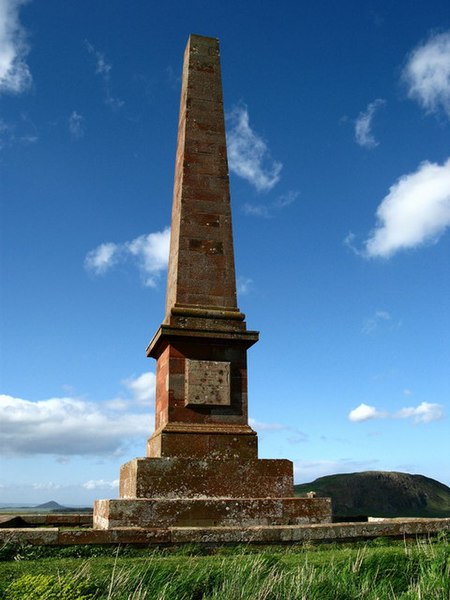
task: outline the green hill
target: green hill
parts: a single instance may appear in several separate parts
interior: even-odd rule
[[[344,517],[363,515],[382,517],[450,517],[450,487],[425,476],[396,472],[370,471],[357,473],[341,474],[322,477],[310,483],[294,486],[295,496],[304,496],[310,491],[316,492],[317,496],[326,496],[332,498],[334,515]]]

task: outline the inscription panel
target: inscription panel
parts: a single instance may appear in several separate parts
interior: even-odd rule
[[[187,359],[186,364],[185,377],[186,391],[185,406],[198,405],[230,406],[230,362],[220,361],[208,361]]]

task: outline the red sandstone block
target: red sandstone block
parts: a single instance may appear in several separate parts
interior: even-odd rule
[[[17,529],[9,528],[0,529],[0,544],[17,543],[27,543],[33,545],[56,545],[58,542],[58,534],[59,532],[58,528],[23,528]]]
[[[216,434],[194,433],[159,433],[149,438],[147,449],[147,456],[152,457],[157,457],[161,456],[165,457],[220,458],[257,458],[257,439],[256,435],[232,435]]]
[[[233,459],[229,457],[225,459],[159,458],[135,459],[122,466],[120,480],[120,498],[190,498],[199,496],[206,497],[229,497],[244,498],[250,496],[259,498],[274,497],[289,497],[293,492],[293,469],[291,461],[280,460]]]
[[[59,531],[58,540],[58,545],[73,545],[96,544],[106,544],[111,543],[111,533],[105,530],[93,529],[85,529],[81,530],[63,530]]]
[[[123,499],[123,500],[108,500],[108,515],[106,519],[94,509],[94,524],[104,529],[109,529],[119,527],[136,527],[153,528],[181,526],[239,526],[243,527],[256,526],[288,525],[284,512],[285,499],[176,499],[172,500],[162,499]],[[302,503],[297,501],[298,511],[297,520],[302,519]]]

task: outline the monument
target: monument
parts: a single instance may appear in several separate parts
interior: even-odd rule
[[[293,466],[291,461],[257,459],[257,433],[248,425],[247,388],[247,351],[258,339],[258,332],[247,330],[245,320],[237,305],[226,143],[218,40],[191,34],[185,51],[178,132],[165,317],[147,349],[147,355],[157,360],[155,430],[148,441],[147,457],[134,459],[122,466],[120,474],[120,499],[96,500],[94,507],[94,528],[109,529],[128,527],[145,528],[297,525],[332,521],[329,498],[293,498]]]

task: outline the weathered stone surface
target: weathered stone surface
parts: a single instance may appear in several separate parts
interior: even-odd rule
[[[176,526],[208,527],[219,526],[256,526],[297,525],[310,523],[329,522],[331,518],[331,500],[326,498],[311,499],[303,498],[237,498],[177,499],[125,499],[96,501],[94,515],[94,527],[101,529],[112,529],[119,527],[164,528]]]
[[[293,465],[289,460],[247,459],[201,459],[171,457],[163,458],[148,458],[134,459],[121,467],[120,478],[120,498],[231,498],[248,498],[250,493],[256,498],[277,498],[293,496]]]
[[[202,427],[201,431],[193,428],[192,432],[178,428],[165,429],[154,434],[148,441],[147,448],[147,457],[183,457],[217,459],[233,459],[242,458],[243,460],[257,457],[257,438],[256,433],[246,426],[236,426],[221,427],[213,425]],[[242,433],[243,429],[248,433]]]
[[[384,537],[401,538],[405,537],[428,536],[450,531],[450,518],[444,519],[386,519],[382,521],[366,523],[327,523],[304,525],[264,526],[176,527],[150,529],[120,527],[108,530],[78,529],[0,529],[0,544],[13,543],[17,544],[48,545],[98,544],[128,544],[149,545],[195,543],[208,544],[270,543],[294,544],[306,542],[329,542],[333,541],[346,542]]]
[[[210,405],[230,406],[230,363],[227,361],[209,361],[186,359],[185,384],[186,388],[185,399],[185,406]]]
[[[113,530],[97,529],[73,530],[59,530],[58,545],[113,544],[168,544],[171,540],[170,530],[161,528],[155,529],[142,529],[118,528]]]
[[[19,544],[25,542],[34,545],[53,545],[58,544],[58,538],[59,532],[57,528],[21,528],[19,529],[9,528],[0,529],[0,544],[5,544],[9,543],[14,544]]]
[[[171,312],[174,307],[200,306],[238,312],[237,306],[228,173],[219,50],[218,40],[199,36],[191,35],[185,51],[179,121],[172,219],[172,225],[165,323],[185,325],[181,313]],[[221,322],[217,328],[221,329],[225,325]],[[207,207],[199,203],[199,198]]]

